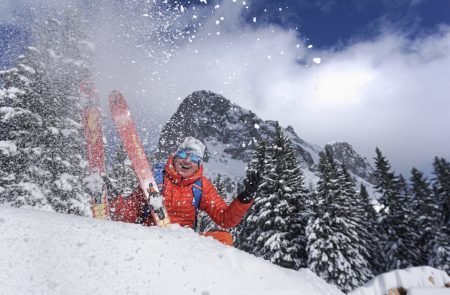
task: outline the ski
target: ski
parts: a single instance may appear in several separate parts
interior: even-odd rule
[[[104,155],[103,132],[101,121],[101,114],[99,106],[99,97],[94,84],[92,80],[87,79],[80,83],[80,97],[81,101],[85,106],[83,109],[83,124],[86,143],[86,149],[89,166],[89,177],[85,178],[86,186],[87,190],[91,197],[91,209],[93,218],[109,219],[109,209],[107,188],[102,179],[105,175],[105,162]]]
[[[109,104],[113,120],[115,124],[123,144],[139,182],[139,184],[147,199],[152,210],[152,216],[156,224],[161,227],[167,227],[170,223],[169,217],[163,203],[163,199],[159,191],[153,176],[151,167],[145,154],[142,144],[140,140],[134,123],[129,111],[128,106],[122,94],[117,91],[113,91],[109,96]]]

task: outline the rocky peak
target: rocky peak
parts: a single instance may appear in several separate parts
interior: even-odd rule
[[[374,170],[366,158],[358,154],[349,143],[345,142],[331,142],[325,146],[330,148],[335,158],[336,159],[343,164],[354,174],[366,180],[371,183],[374,183],[373,174]]]
[[[251,112],[233,103],[221,95],[208,91],[203,90],[194,92],[183,100],[174,114],[163,128],[159,142],[159,158],[165,158],[174,151],[185,136],[193,136],[205,142],[207,147],[205,159],[205,165],[209,165],[209,169],[221,174],[228,169],[228,174],[235,177],[244,175],[245,166],[251,159],[258,143],[262,141],[272,142],[275,135],[276,121],[264,121]],[[285,135],[291,139],[297,154],[297,158],[302,168],[312,172],[307,174],[314,178],[320,152],[324,148],[307,142],[297,135],[291,125],[284,129]],[[331,146],[338,160],[347,165],[348,169],[356,175],[369,181],[372,169],[367,161],[355,152],[349,144],[340,143]]]

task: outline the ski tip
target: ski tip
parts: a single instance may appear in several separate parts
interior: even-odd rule
[[[114,91],[113,90],[109,96],[109,99],[111,103],[116,104],[125,103],[123,95],[119,92],[120,91],[115,90]]]
[[[80,84],[80,92],[85,95],[88,96],[96,96],[97,92],[97,90],[95,86],[95,82],[93,80],[89,79],[84,79]]]

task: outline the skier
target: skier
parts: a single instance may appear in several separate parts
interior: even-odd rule
[[[170,156],[161,175],[161,179],[158,184],[158,175],[154,176],[164,198],[164,204],[167,210],[171,223],[176,223],[183,227],[189,227],[195,229],[198,209],[206,212],[215,223],[226,229],[236,226],[241,220],[251,205],[260,180],[260,175],[256,173],[249,173],[244,181],[244,189],[230,205],[226,204],[208,178],[203,175],[203,167],[202,160],[205,150],[204,144],[198,139],[191,137],[186,137],[175,153]],[[119,196],[111,200],[110,205],[111,216],[112,220],[134,223],[138,223],[149,226],[154,225],[149,206],[139,186],[127,199]],[[211,236],[225,244],[232,245],[231,235],[227,232],[204,233],[205,236]],[[201,195],[199,201],[195,194],[196,189],[201,192],[196,195]]]

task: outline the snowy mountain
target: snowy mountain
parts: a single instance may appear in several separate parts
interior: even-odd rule
[[[358,154],[352,147],[349,143],[343,142],[332,142],[325,145],[331,149],[333,154],[336,160],[344,164],[354,175],[358,176],[363,179],[364,179],[370,183],[374,183],[375,179],[374,180],[373,174],[374,170],[366,158]]]
[[[231,247],[225,246],[210,238],[202,237],[190,230],[177,227],[169,229],[165,229],[93,219],[64,214],[59,214],[29,209],[15,209],[0,206],[0,282],[0,294],[155,294],[159,295],[196,294],[202,295],[239,294],[283,294],[334,295],[343,294],[334,286],[327,284],[307,269],[296,271],[282,268]]]
[[[205,160],[206,173],[211,176],[219,173],[234,179],[238,179],[244,175],[244,169],[251,158],[257,142],[265,141],[271,143],[275,134],[275,121],[265,121],[258,117],[254,113],[235,104],[222,96],[209,91],[197,91],[185,98],[163,129],[159,141],[159,155],[162,159],[174,151],[180,140],[186,136],[194,136],[206,142],[207,148],[207,156]],[[304,171],[306,178],[306,183],[316,183],[317,179],[316,174],[319,154],[324,148],[315,144],[309,143],[298,136],[291,125],[283,129],[287,136],[291,139],[299,162]],[[347,167],[359,182],[372,183],[371,173],[373,169],[366,159],[353,150],[349,143],[335,143],[330,145],[337,160],[347,165]]]

